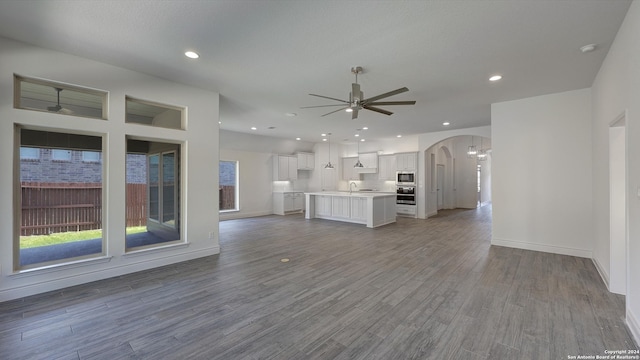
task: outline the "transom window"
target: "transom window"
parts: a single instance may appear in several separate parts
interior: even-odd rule
[[[47,112],[53,114],[58,114],[101,119],[107,119],[107,92],[99,90],[87,88],[45,80],[15,76],[14,107],[21,109]]]

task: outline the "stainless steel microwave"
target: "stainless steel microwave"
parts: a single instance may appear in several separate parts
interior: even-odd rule
[[[416,177],[415,172],[409,171],[398,171],[396,174],[396,185],[415,185],[416,183]]]

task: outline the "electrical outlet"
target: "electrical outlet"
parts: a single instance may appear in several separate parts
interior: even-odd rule
[[[209,239],[214,239],[214,232],[212,231],[210,232],[209,233]]]

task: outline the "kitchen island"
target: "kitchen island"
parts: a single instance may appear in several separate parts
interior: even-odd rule
[[[396,193],[391,193],[369,192],[325,191],[317,192],[305,193],[306,203],[306,208],[305,219],[319,218],[347,222],[363,224],[370,228],[374,228],[380,226],[396,222]]]

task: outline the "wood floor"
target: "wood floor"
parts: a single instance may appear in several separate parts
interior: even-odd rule
[[[305,220],[301,215],[273,216],[220,222],[222,254],[0,304],[0,359],[449,359],[567,359],[568,355],[597,355],[607,350],[636,349],[623,323],[624,298],[607,292],[590,259],[579,258],[490,246],[490,206],[475,210],[452,210],[427,220],[399,218],[399,222],[373,230],[360,225],[320,220]]]

